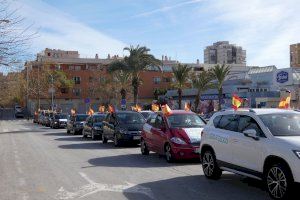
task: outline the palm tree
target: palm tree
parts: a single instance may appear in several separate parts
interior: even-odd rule
[[[200,101],[200,97],[203,92],[209,89],[214,88],[214,83],[212,83],[213,77],[212,73],[208,71],[204,71],[200,73],[192,78],[193,87],[197,89],[197,94],[195,100],[195,112],[197,112],[197,109],[199,105]]]
[[[128,72],[121,70],[117,71],[116,71],[112,74],[114,78],[114,79],[117,83],[117,85],[119,85],[121,89],[120,90],[121,97],[122,99],[126,99],[127,93],[127,91],[126,90],[131,80],[131,74],[128,73]]]
[[[142,81],[140,78],[140,73],[145,70],[150,66],[155,66],[159,68],[160,68],[161,61],[155,58],[153,55],[149,54],[150,49],[144,46],[139,47],[141,46],[138,45],[135,47],[131,45],[130,47],[125,47],[124,50],[129,52],[129,56],[125,56],[125,58],[121,61],[116,61],[112,63],[109,67],[108,71],[112,72],[113,71],[122,70],[127,72],[131,74],[131,84],[133,88],[134,103],[136,106],[138,99],[138,91],[140,84],[141,86]]]
[[[178,99],[179,109],[181,109],[182,95],[182,90],[185,88],[189,78],[189,74],[192,68],[191,68],[186,65],[178,64],[177,67],[173,67],[172,69],[174,76],[175,80],[174,87],[177,88],[178,94]]]
[[[230,72],[230,67],[223,64],[222,66],[218,65],[217,65],[212,69],[212,73],[217,82],[216,85],[217,90],[218,88],[218,102],[219,100],[218,110],[221,110],[221,104],[223,92],[223,84],[225,80],[226,76],[228,76]]]

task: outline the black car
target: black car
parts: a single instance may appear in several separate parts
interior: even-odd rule
[[[67,118],[68,118],[67,114],[53,114],[55,115],[51,118],[50,123],[50,127],[53,128],[66,128],[67,124]]]
[[[83,137],[92,136],[90,137],[94,140],[98,138],[102,138],[102,134],[103,130],[102,127],[102,123],[106,116],[106,114],[95,114],[87,118],[86,122],[84,125],[82,135],[83,133]]]
[[[141,134],[142,128],[145,122],[144,118],[140,113],[132,111],[116,111],[118,112],[108,114],[103,122],[103,128],[102,139],[103,143],[107,143],[108,140],[113,140],[115,146],[119,146],[124,142],[132,142],[137,144],[140,143]]]
[[[82,133],[84,122],[85,124],[86,118],[90,115],[84,114],[77,114],[72,116],[71,116],[67,122],[67,133],[71,133],[75,135],[76,134]]]

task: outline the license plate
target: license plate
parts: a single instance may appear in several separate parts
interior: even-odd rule
[[[140,140],[141,138],[141,136],[133,136],[133,140]]]

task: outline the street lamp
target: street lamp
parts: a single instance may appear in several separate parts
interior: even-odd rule
[[[54,103],[54,91],[55,93],[54,84],[54,79],[53,74],[50,74],[49,72],[49,74],[51,78],[51,83],[52,85],[50,89],[49,88],[49,92],[51,92],[51,110],[53,113],[54,109],[53,111]]]

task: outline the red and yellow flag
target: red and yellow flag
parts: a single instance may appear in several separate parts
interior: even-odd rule
[[[190,103],[187,103],[186,101],[184,109],[186,111],[190,111],[191,109]]]
[[[109,105],[108,110],[110,113],[115,113],[116,111],[114,106],[113,105]]]
[[[74,116],[76,114],[76,110],[73,108],[72,107],[71,111],[70,111],[72,116]]]
[[[153,112],[158,112],[159,110],[159,105],[155,104],[153,104],[152,103],[151,108]]]
[[[91,108],[88,109],[90,110],[86,113],[91,116],[92,115],[94,114],[94,110]]]
[[[104,113],[105,111],[105,106],[101,105],[100,107],[99,105],[99,112]]]
[[[137,105],[131,107],[132,109],[132,111],[140,112],[142,110],[141,106]]]
[[[243,99],[239,97],[235,94],[233,94],[232,99],[232,107],[235,111],[236,110],[242,105]]]
[[[163,114],[167,115],[171,114],[172,110],[170,108],[167,104],[163,105],[161,107]]]
[[[279,103],[278,108],[287,109],[291,106],[290,105],[291,95],[287,96],[287,97],[282,99]]]

